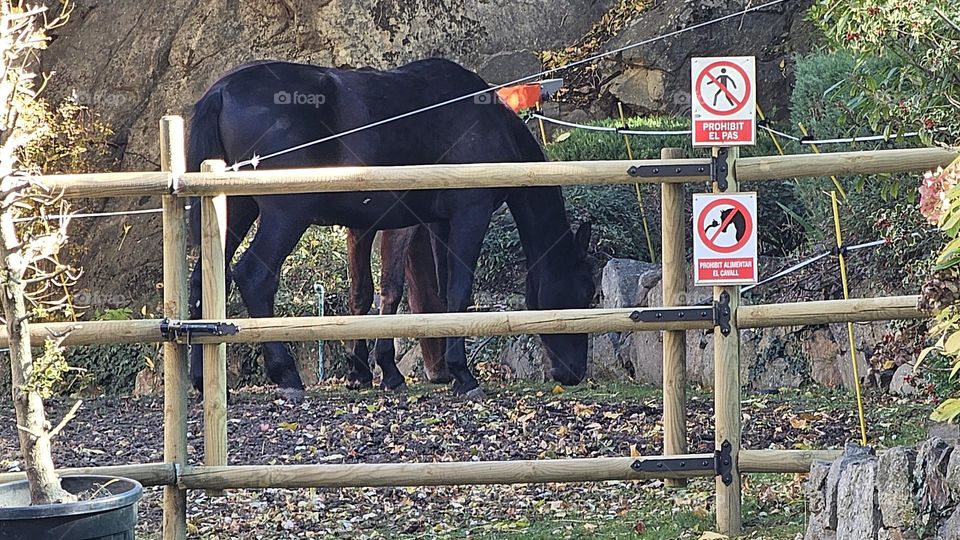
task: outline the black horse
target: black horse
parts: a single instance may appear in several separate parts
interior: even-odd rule
[[[527,302],[534,309],[587,307],[595,290],[585,256],[585,239],[589,237],[589,226],[573,234],[566,217],[561,192],[556,186],[514,189],[453,189],[228,197],[227,279],[235,281],[251,317],[273,317],[280,267],[309,226],[340,224],[363,232],[439,222],[446,236],[447,311],[465,311],[470,300],[474,270],[492,213],[505,201],[514,215],[528,261]],[[446,100],[490,88],[479,76],[450,61],[430,58],[387,71],[337,69],[283,62],[262,62],[241,66],[214,83],[196,104],[191,122],[188,153],[189,169],[196,171],[203,160],[221,158],[232,164],[255,155],[264,155]],[[291,168],[326,165],[379,166],[449,163],[544,161],[544,153],[521,120],[510,110],[498,103],[492,91],[477,100],[467,99],[282,155],[262,163],[261,168]],[[586,372],[586,334],[543,336],[557,382],[576,385]],[[294,361],[281,342],[262,344],[267,375],[291,399],[302,399],[303,385]],[[467,366],[464,338],[448,338],[446,356],[456,391],[472,397],[483,396],[477,381]],[[255,237],[230,274],[228,263],[258,216],[260,220]],[[200,317],[200,265],[198,261],[191,278],[191,318]],[[203,387],[199,347],[192,348],[191,374],[195,388]],[[198,204],[190,211],[196,237]],[[353,365],[352,372],[370,370],[368,365]]]

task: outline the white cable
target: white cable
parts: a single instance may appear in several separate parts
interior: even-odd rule
[[[833,251],[827,251],[794,265],[760,281],[758,283],[747,286],[741,288],[741,294],[754,288],[775,280],[801,269],[834,253]],[[884,239],[858,244],[846,247],[846,251],[853,251],[882,245],[888,242],[885,238]]]
[[[558,67],[549,69],[508,82],[493,86],[441,102],[360,126],[262,156],[255,155],[250,159],[232,164],[231,169],[235,171],[242,167],[250,165],[255,168],[260,162],[289,153],[372,128],[468,99],[506,87],[518,84],[566,69],[587,63],[645,45],[666,39],[694,30],[708,26],[782,3],[788,0],[773,0],[763,4],[746,8],[740,11],[690,26],[638,42],[629,44],[613,50],[596,54],[580,60]]]
[[[615,127],[595,126],[575,123],[548,117],[538,113],[531,113],[529,116],[536,119],[540,119],[549,123],[571,128],[631,135],[652,136],[691,135],[691,130],[679,130],[675,131],[661,130],[638,130],[624,129]]]
[[[121,211],[98,213],[89,213],[67,214],[43,216],[43,219],[48,220],[83,218],[104,217],[128,215],[134,215],[160,213],[164,210],[160,209],[146,209],[144,210]],[[25,222],[40,218],[40,216],[35,217],[28,217],[18,218],[13,221],[17,222]]]

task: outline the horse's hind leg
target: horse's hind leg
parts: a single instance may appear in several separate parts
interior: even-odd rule
[[[373,302],[373,281],[371,267],[371,251],[375,232],[356,229],[348,229],[347,236],[349,274],[349,306],[351,315],[367,315]],[[369,353],[366,340],[362,339],[357,339],[348,344],[348,361],[350,368],[346,376],[348,388],[357,389],[371,386],[373,377],[369,365]]]
[[[396,314],[403,295],[404,283],[404,260],[408,253],[411,241],[419,227],[415,226],[401,229],[385,230],[381,233],[381,315],[392,315]],[[405,380],[395,363],[395,346],[393,338],[380,338],[375,341],[374,357],[382,373],[381,387],[390,390],[401,388],[405,385]]]
[[[262,207],[260,224],[254,239],[235,267],[234,278],[251,317],[270,317],[274,315],[275,297],[279,284],[280,269],[284,261],[292,251],[309,225],[306,220],[298,218],[295,212],[283,211],[272,207],[268,210]],[[281,396],[294,401],[299,401],[303,399],[304,387],[293,358],[282,342],[266,342],[262,346],[267,376],[278,385]]]
[[[230,269],[230,263],[237,250],[259,214],[256,202],[251,197],[227,197],[227,234],[224,254],[226,263],[225,276],[226,295],[229,296],[232,283],[232,273]],[[189,319],[202,319],[201,293],[202,275],[201,258],[198,258],[192,272],[190,280],[189,313]],[[191,345],[190,350],[190,374],[192,383],[195,389],[202,392],[202,378],[203,374],[201,345]],[[198,200],[193,204],[199,204]]]
[[[408,300],[413,313],[441,313],[446,311],[446,305],[436,275],[436,262],[431,244],[431,232],[425,227],[417,227],[405,260],[405,273],[408,285]],[[450,383],[453,379],[444,358],[445,338],[420,338],[420,342],[426,376],[430,382],[440,384]],[[439,241],[436,243],[442,247],[443,242]]]

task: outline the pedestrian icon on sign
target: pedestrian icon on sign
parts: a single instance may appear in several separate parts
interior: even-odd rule
[[[691,108],[694,146],[729,146],[754,144],[756,115],[756,69],[754,57],[729,57],[725,58],[692,58],[691,63],[692,101]]]
[[[716,84],[718,87],[713,99],[713,107],[717,107],[717,101],[720,96],[723,95],[731,106],[739,105],[731,98],[730,88],[736,89],[737,87],[733,78],[727,74],[726,68],[721,68],[721,73],[718,77],[712,78],[706,83],[707,85]]]

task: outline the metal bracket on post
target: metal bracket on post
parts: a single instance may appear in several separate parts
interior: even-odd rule
[[[725,485],[730,485],[733,479],[732,454],[732,444],[725,439],[719,449],[714,451],[712,460],[708,457],[691,458],[690,456],[679,457],[666,457],[653,459],[647,458],[635,460],[631,467],[635,472],[680,472],[705,473],[714,472],[714,476],[719,476]]]
[[[657,178],[667,178],[692,177],[701,176],[707,173],[707,167],[702,164],[696,164],[684,165],[683,164],[670,166],[662,165],[653,165],[631,166],[627,172],[629,176],[634,177]]]
[[[720,476],[723,483],[728,486],[732,483],[733,479],[732,472],[732,454],[731,456],[732,445],[728,440],[724,440],[719,450],[715,450],[714,465],[716,476]]]
[[[731,320],[730,300],[730,296],[727,291],[723,291],[720,295],[719,300],[713,302],[714,319],[715,325],[719,327],[721,332],[724,336],[729,335],[731,331],[730,318]]]
[[[718,301],[714,301],[712,306],[699,306],[672,308],[657,308],[639,309],[632,312],[629,318],[635,322],[666,322],[689,321],[713,321],[715,326],[719,327],[724,336],[731,332],[730,321],[729,293],[723,292]]]
[[[165,318],[160,323],[160,332],[164,340],[169,341],[179,341],[183,336],[189,344],[192,337],[199,336],[214,336],[235,335],[240,331],[236,325],[222,322],[195,322],[169,319]]]
[[[721,192],[727,190],[728,186],[727,176],[728,168],[727,160],[728,152],[727,148],[722,147],[717,149],[717,155],[712,157],[711,158],[710,177],[716,183],[718,188]]]

